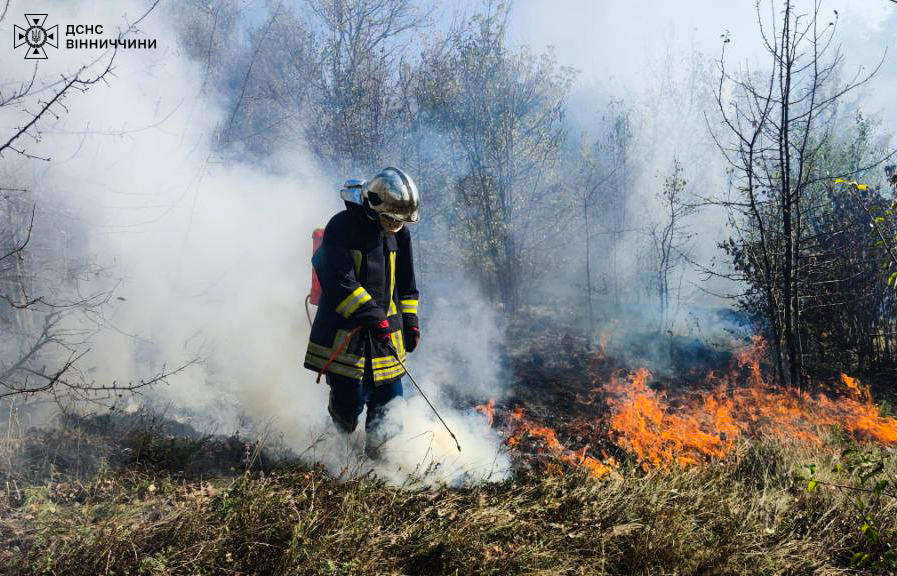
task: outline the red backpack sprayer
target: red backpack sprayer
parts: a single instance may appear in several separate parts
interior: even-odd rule
[[[322,293],[322,288],[314,267],[312,267],[311,289],[305,300],[305,308],[309,324],[313,322],[309,306],[311,304],[318,307]],[[312,243],[313,245],[312,256],[318,251],[323,241],[324,233],[324,229],[320,228],[316,228],[312,233]]]

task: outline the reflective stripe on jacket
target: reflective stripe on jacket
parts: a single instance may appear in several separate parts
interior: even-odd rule
[[[335,215],[325,229],[323,243],[312,259],[322,287],[322,298],[312,327],[304,365],[317,373],[323,368],[335,351],[342,346],[352,328],[378,322],[385,318],[389,321],[391,343],[404,363],[406,355],[402,333],[403,325],[417,325],[418,292],[415,281],[411,240],[407,226],[394,235],[383,233],[378,223],[368,217],[360,206],[347,203],[347,209]],[[356,333],[327,369],[327,373],[358,380],[362,379],[366,365],[370,365],[375,383],[380,384],[394,381],[404,375],[404,370],[384,344],[372,338],[365,328]]]

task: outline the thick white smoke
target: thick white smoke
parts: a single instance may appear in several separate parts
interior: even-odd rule
[[[431,287],[428,320],[424,326],[425,337],[409,364],[409,370],[455,434],[462,449],[459,453],[453,440],[427,404],[416,392],[409,378],[404,379],[404,387],[411,397],[407,402],[396,403],[386,414],[386,437],[396,436],[384,444],[387,461],[378,470],[395,479],[401,478],[412,467],[430,468],[432,477],[447,482],[456,482],[472,478],[501,479],[507,475],[510,465],[507,455],[495,450],[497,437],[482,415],[470,412],[462,413],[452,409],[444,394],[451,393],[479,399],[494,398],[499,395],[502,384],[497,352],[504,341],[499,316],[494,309],[480,297],[476,289],[459,279],[446,280]],[[421,453],[428,455],[426,461],[420,462]]]
[[[231,110],[202,88],[203,66],[181,54],[162,12],[157,10],[140,25],[147,37],[157,39],[157,50],[122,50],[115,59],[115,76],[84,94],[73,94],[66,102],[69,111],[56,122],[48,122],[36,150],[54,160],[48,164],[16,160],[21,170],[32,172],[41,205],[65,206],[75,215],[73,227],[86,231],[87,246],[67,245],[66,261],[87,261],[107,272],[81,288],[87,290],[115,289],[112,309],[103,319],[81,364],[97,384],[139,380],[166,366],[170,370],[200,357],[198,362],[132,401],[165,407],[169,414],[190,415],[195,425],[225,433],[238,429],[246,417],[260,427],[268,425],[296,451],[315,458],[336,472],[346,467],[345,439],[335,433],[326,410],[328,388],[301,366],[309,329],[302,302],[310,284],[311,232],[342,207],[337,191],[344,175],[323,175],[304,149],[281,150],[264,168],[242,162],[239,155],[218,156],[211,143]],[[452,455],[431,478],[452,481],[487,478],[495,469],[506,469],[506,460],[494,465],[500,441],[476,414],[464,415],[451,409],[441,392],[454,383],[449,372],[431,373],[441,365],[435,336],[424,327],[423,361],[414,360],[422,381],[465,446],[462,460]],[[381,470],[399,483],[419,465],[426,467],[446,457],[441,432],[415,398],[392,409],[389,424],[400,436],[389,444]],[[58,4],[47,10],[56,23],[100,23],[109,32],[123,23],[122,14],[141,14],[140,5],[111,4],[89,8]],[[38,78],[50,78],[54,71],[74,71],[87,52],[57,50],[41,67]],[[476,340],[471,335],[493,335],[494,328],[482,322],[451,338],[469,348],[454,348],[463,358]],[[495,386],[494,357],[482,357],[479,373],[490,386]],[[20,79],[30,78],[29,63],[6,67],[3,75]],[[355,471],[365,471],[356,451],[348,454]],[[0,125],[7,132],[17,119],[6,116]]]

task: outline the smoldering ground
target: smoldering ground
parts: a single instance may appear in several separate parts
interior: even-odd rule
[[[185,369],[138,396],[122,395],[114,408],[128,411],[150,406],[202,429],[228,433],[246,427],[282,437],[294,452],[323,463],[333,472],[364,472],[371,466],[350,447],[361,441],[360,434],[348,439],[336,433],[326,411],[328,388],[301,366],[309,329],[302,302],[310,283],[311,232],[342,207],[337,193],[343,177],[368,175],[324,173],[301,147],[281,150],[262,165],[249,163],[239,150],[223,152],[213,144],[228,118],[230,104],[204,86],[204,67],[181,53],[166,12],[158,7],[141,24],[142,34],[157,41],[157,50],[118,51],[114,58],[114,78],[66,100],[67,112],[45,128],[36,149],[54,161],[48,165],[16,157],[10,177],[34,190],[40,227],[60,227],[61,274],[79,267],[93,271],[78,281],[76,291],[113,295],[101,313],[69,317],[67,329],[85,336],[81,375],[95,383],[136,382],[166,367]],[[457,384],[470,389],[496,385],[493,355],[470,356],[471,349],[487,350],[497,334],[481,315],[477,323],[457,324],[424,294],[423,307],[433,312],[432,324],[424,312],[424,344],[409,365],[465,447],[460,456],[417,397],[400,403],[390,412],[389,427],[393,436],[379,470],[398,483],[414,471],[437,470],[429,478],[453,481],[502,477],[508,462],[499,452],[499,439],[476,414],[455,411],[442,392]],[[60,4],[47,8],[58,22],[97,22],[109,31],[126,26],[123,15],[145,12],[143,4],[109,4],[98,8]],[[83,53],[61,51],[37,69],[40,82],[82,66]],[[461,372],[447,367],[475,361],[477,380],[455,381]],[[31,62],[17,62],[7,70],[10,78],[25,77]],[[104,66],[112,53],[105,53],[93,66]],[[0,122],[5,128],[17,122],[12,115]]]

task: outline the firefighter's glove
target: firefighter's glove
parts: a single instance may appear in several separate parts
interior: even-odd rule
[[[368,326],[371,336],[378,341],[385,344],[390,342],[390,329],[388,320],[385,318],[378,322],[373,322]]]
[[[415,351],[420,339],[420,332],[418,326],[407,326],[403,331],[404,346],[408,353]]]

